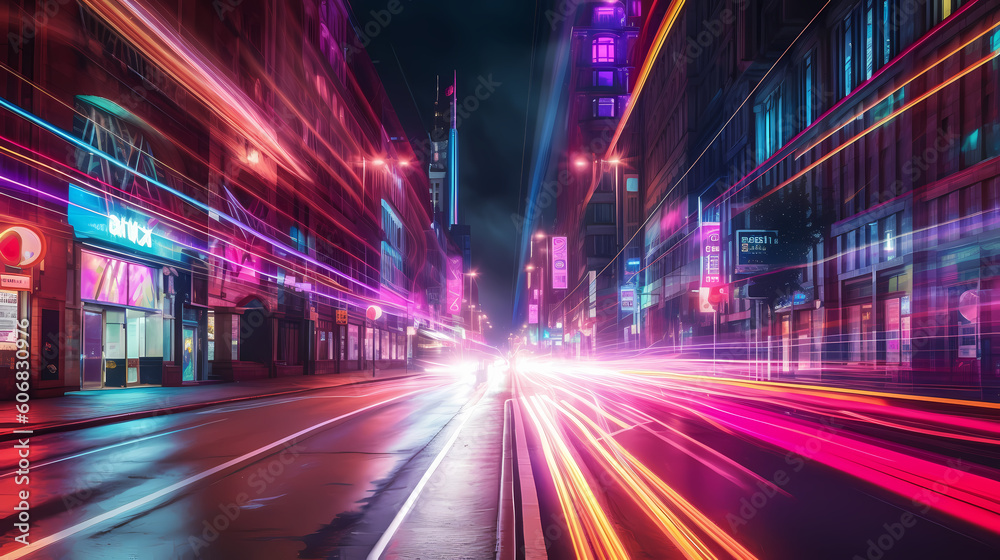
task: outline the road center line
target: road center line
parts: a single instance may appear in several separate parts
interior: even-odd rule
[[[261,454],[279,447],[288,442],[333,423],[406,397],[428,390],[420,389],[385,400],[319,423],[212,468],[187,478],[132,502],[58,532],[3,556],[5,559],[16,560],[101,523],[149,503]]]
[[[474,414],[478,406],[487,393],[484,389],[479,398],[453,433],[443,448],[431,464],[388,527],[377,542],[367,557],[367,560],[379,560],[389,543],[416,502],[420,494],[461,433],[465,425]]]

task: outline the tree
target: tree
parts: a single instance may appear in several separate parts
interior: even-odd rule
[[[806,264],[810,250],[823,240],[827,225],[827,219],[819,204],[814,204],[804,181],[796,181],[790,185],[756,202],[750,209],[750,224],[754,229],[776,230],[778,234],[778,244],[772,248],[775,266],[773,271],[754,277],[755,292],[761,294],[770,310],[774,310],[776,306],[784,300],[790,300],[796,291],[802,290],[802,265]]]

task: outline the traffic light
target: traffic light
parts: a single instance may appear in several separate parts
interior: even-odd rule
[[[728,286],[724,285],[713,286],[709,288],[708,302],[717,309],[721,302],[724,301],[728,293]]]

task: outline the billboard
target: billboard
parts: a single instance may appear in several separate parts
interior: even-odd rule
[[[636,288],[632,286],[622,286],[620,289],[620,303],[622,311],[631,312],[635,310]]]
[[[568,258],[567,237],[552,237],[552,289],[567,289],[568,285]]]
[[[182,251],[186,246],[197,249],[194,238],[163,223],[160,219],[142,212],[133,206],[104,194],[96,194],[75,185],[69,184],[67,216],[68,223],[73,226],[77,238],[90,238],[117,245],[125,248],[174,261],[184,261]]]
[[[447,276],[447,307],[448,313],[459,316],[462,312],[462,302],[464,295],[463,260],[461,255],[451,255],[448,257]]]
[[[778,230],[737,230],[736,235],[736,253],[735,274],[752,274],[764,272],[768,272],[774,265],[778,264],[775,250],[778,244]]]
[[[719,286],[724,283],[721,267],[721,231],[719,222],[706,222],[701,225],[701,245],[702,249],[701,268],[701,287]]]

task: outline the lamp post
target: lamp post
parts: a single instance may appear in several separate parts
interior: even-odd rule
[[[463,274],[468,278],[468,289],[466,298],[467,304],[467,310],[469,314],[468,325],[470,331],[472,330],[473,320],[473,311],[474,305],[472,301],[472,286],[475,281],[478,274],[477,271],[469,271],[471,272]]]
[[[540,254],[540,263],[537,268],[539,272],[539,284],[538,288],[539,292],[538,305],[539,310],[538,317],[538,348],[541,349],[542,345],[542,326],[543,322],[547,322],[547,315],[545,312],[545,301],[546,281],[545,277],[547,254],[548,254],[547,245],[547,235],[543,232],[537,232],[534,236],[534,241],[542,241],[542,254]],[[534,243],[532,243],[532,254],[534,251]]]

